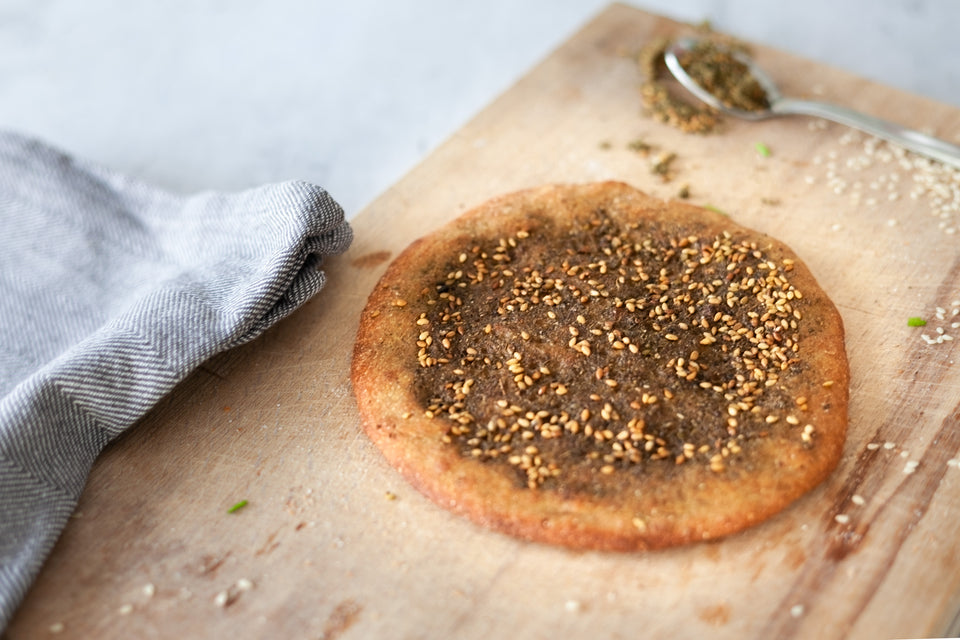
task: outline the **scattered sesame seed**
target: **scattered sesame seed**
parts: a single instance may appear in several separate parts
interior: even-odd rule
[[[144,595],[149,598],[154,596],[156,591],[155,585],[152,583],[147,583],[142,589]]]
[[[791,617],[798,618],[802,616],[804,612],[804,607],[802,604],[798,604],[791,607],[790,611]]]
[[[863,506],[866,501],[862,496],[858,494],[854,494],[851,498],[852,503],[858,506]]]
[[[570,613],[578,613],[581,609],[581,605],[579,601],[573,600],[567,600],[564,605],[565,610]]]
[[[926,201],[929,214],[943,233],[950,236],[955,235],[960,225],[960,170],[913,153],[903,148],[860,133],[847,130],[837,140],[839,146],[849,148],[853,154],[840,163],[836,150],[830,150],[827,154],[829,161],[825,162],[820,155],[812,163],[824,167],[825,186],[838,196],[849,192],[849,198],[855,205],[860,203],[864,184],[869,191],[886,191],[886,201],[896,201],[904,197],[917,201]],[[877,198],[871,196],[864,200],[866,206],[876,206]],[[806,183],[811,184],[816,180],[811,175]]]
[[[123,605],[117,610],[120,615],[126,615],[130,614],[133,610],[133,605],[128,603]]]
[[[910,474],[914,473],[919,465],[919,461],[908,461],[905,465],[903,472],[906,474]]]
[[[63,632],[65,628],[64,624],[61,622],[57,622],[50,625],[48,629],[51,634],[58,634]]]
[[[847,524],[850,520],[850,516],[846,514],[837,514],[834,518],[835,521],[840,524]]]

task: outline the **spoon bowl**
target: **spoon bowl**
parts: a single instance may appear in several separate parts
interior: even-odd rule
[[[744,66],[764,91],[769,108],[754,110],[729,106],[703,86],[687,72],[679,59],[694,50],[700,41],[694,38],[683,38],[672,43],[664,52],[664,61],[671,74],[692,94],[721,113],[748,120],[757,121],[781,116],[802,115],[817,117],[846,125],[960,169],[960,147],[931,136],[843,107],[823,102],[784,97],[774,82],[748,56],[732,50],[725,51]],[[711,42],[710,46],[716,48],[721,46]]]

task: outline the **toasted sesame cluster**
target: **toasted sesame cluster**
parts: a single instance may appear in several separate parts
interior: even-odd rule
[[[449,421],[443,440],[466,456],[514,468],[519,482],[529,487],[582,488],[594,478],[625,473],[670,473],[684,464],[699,463],[720,474],[730,467],[751,440],[786,430],[811,445],[815,428],[803,420],[807,398],[789,396],[778,383],[800,371],[798,326],[802,321],[802,294],[790,284],[791,259],[774,262],[756,244],[730,236],[672,235],[668,223],[625,223],[601,210],[574,228],[556,226],[548,219],[533,218],[509,237],[466,244],[452,258],[446,277],[422,292],[416,324],[419,392],[427,417]]]

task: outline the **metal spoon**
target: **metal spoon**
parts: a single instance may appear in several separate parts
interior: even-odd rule
[[[784,97],[772,80],[747,57],[737,52],[730,52],[737,60],[744,64],[766,93],[769,109],[756,111],[729,107],[695,81],[684,69],[677,57],[695,47],[697,39],[685,38],[675,42],[665,50],[664,56],[667,67],[680,83],[698,98],[722,113],[750,120],[760,120],[783,115],[805,115],[819,117],[852,127],[960,169],[960,147],[931,136],[846,108],[828,103]]]

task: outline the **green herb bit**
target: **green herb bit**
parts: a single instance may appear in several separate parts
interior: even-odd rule
[[[907,322],[908,326],[913,327],[921,327],[927,324],[923,318],[919,317],[910,317]]]
[[[248,500],[243,499],[230,507],[227,512],[230,513],[234,513],[238,511],[248,505]]]
[[[759,155],[763,157],[770,157],[771,152],[768,146],[763,143],[759,142],[755,144],[755,148]]]
[[[719,208],[710,204],[706,204],[702,206],[708,210],[725,216],[729,216],[726,212]]]

